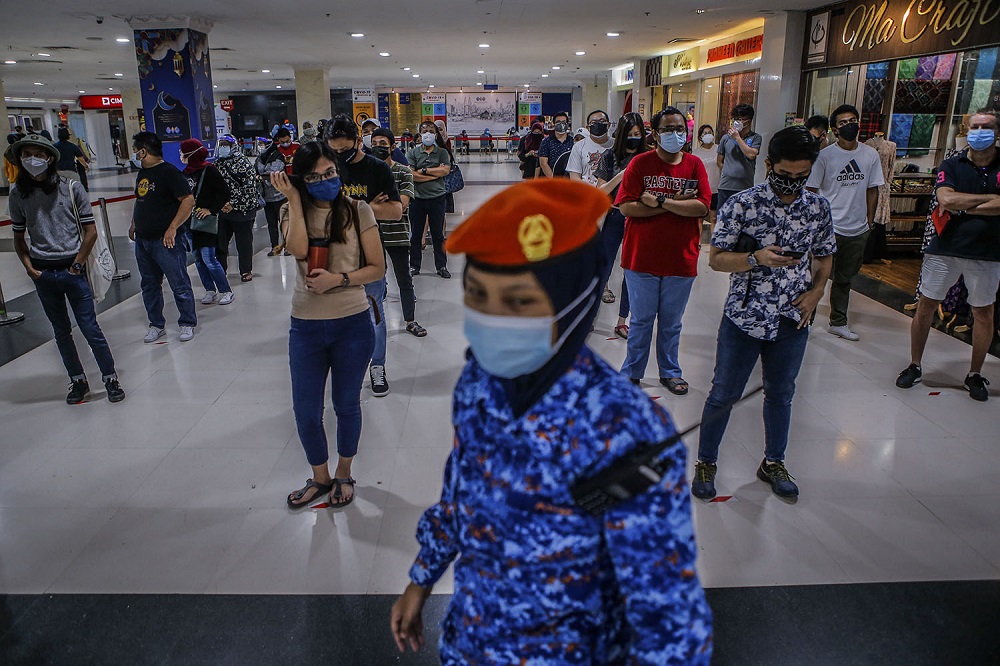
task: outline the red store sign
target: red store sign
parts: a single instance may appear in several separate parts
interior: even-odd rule
[[[220,101],[220,106],[223,111],[227,112],[231,112],[234,108],[234,101],[231,99],[224,99]]]
[[[109,95],[105,96],[99,95],[83,95],[79,97],[79,104],[81,108],[86,110],[101,109],[118,109],[122,108],[122,97],[119,95]]]
[[[761,34],[738,41],[709,49],[707,56],[707,63],[711,63],[723,60],[742,57],[761,52],[762,51],[763,35]]]

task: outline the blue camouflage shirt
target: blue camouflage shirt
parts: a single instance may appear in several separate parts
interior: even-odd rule
[[[835,253],[836,247],[830,207],[826,198],[804,189],[791,204],[785,204],[765,182],[730,197],[718,212],[716,226],[710,245],[731,252],[742,232],[756,239],[758,249],[774,245],[786,250],[806,253],[797,265],[783,268],[757,267],[749,271],[731,274],[729,294],[725,306],[725,316],[751,337],[766,340],[775,340],[782,316],[800,323],[801,311],[791,303],[812,287],[811,257],[826,257]]]
[[[676,432],[667,413],[586,347],[566,374],[522,418],[513,418],[501,385],[472,359],[464,370],[454,397],[455,447],[447,462],[441,501],[426,511],[416,530],[421,549],[409,575],[418,586],[433,586],[455,559],[455,593],[443,626],[440,655],[444,664],[526,664],[552,666],[584,664],[710,664],[712,617],[695,570],[696,549],[688,488],[685,479],[685,447],[679,442],[663,454],[674,462],[659,485],[597,518],[578,509],[571,499],[570,486],[584,471],[602,468],[642,443],[664,441]]]

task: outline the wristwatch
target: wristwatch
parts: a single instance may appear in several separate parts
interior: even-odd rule
[[[342,273],[343,278],[342,282],[340,286],[345,287],[350,286],[350,279],[347,273]]]
[[[425,167],[424,167],[420,169],[422,175],[427,175],[428,169]]]
[[[666,194],[662,193],[656,195],[656,199],[658,204],[658,206],[662,207],[665,202],[667,198]]]
[[[75,261],[72,265],[72,269],[77,272],[77,273],[82,274],[84,270],[84,266],[80,263]]]
[[[759,266],[759,263],[755,256],[755,252],[748,253],[747,262],[751,268],[755,268]]]

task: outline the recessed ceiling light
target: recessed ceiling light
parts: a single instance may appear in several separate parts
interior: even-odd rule
[[[489,44],[485,43],[481,43],[480,45],[479,43],[479,48],[489,48],[490,46]]]
[[[115,40],[119,43],[128,43],[132,41],[131,39],[123,37],[120,37]]]
[[[402,67],[403,71],[411,71],[411,68],[409,67]]]
[[[80,94],[84,94],[85,92],[85,90],[80,90],[78,91]]]
[[[381,52],[380,51],[379,56],[384,57],[389,57],[391,54],[387,52]]]
[[[114,88],[113,87],[109,87],[108,90],[110,91],[114,91]]]
[[[38,86],[42,86],[45,85],[44,83],[40,82],[34,82],[34,85]]]
[[[706,13],[706,10],[704,9],[697,9],[696,8],[695,13],[701,15]]]
[[[10,65],[16,64],[16,61],[14,60],[5,60],[5,64]]]
[[[218,88],[218,86],[219,85],[215,84],[213,86],[214,90],[216,88]]]
[[[263,69],[262,68],[261,73],[270,73],[271,70],[267,69]]]
[[[277,85],[276,87],[275,85],[276,89],[281,89],[282,87],[281,85]]]
[[[40,57],[50,57],[52,56],[48,53],[40,53],[42,52],[35,54]]]
[[[620,33],[616,32],[609,32],[605,34],[609,37],[616,37],[620,36]]]
[[[584,51],[578,51],[574,53],[577,56],[583,56],[587,53]]]
[[[546,78],[549,77],[549,74],[542,74],[541,76],[542,78]]]
[[[550,69],[555,70],[559,70],[562,68],[559,66],[554,66]]]
[[[436,86],[433,84],[429,84],[428,88],[433,88]]]
[[[350,36],[356,38],[360,38],[365,36],[364,33],[357,32],[355,33],[350,33]]]
[[[413,74],[412,77],[415,78],[419,78],[420,75],[418,74]]]
[[[477,86],[481,86],[484,84],[481,82],[477,82],[476,84]]]
[[[523,87],[528,88],[530,87],[529,84],[523,84]]]
[[[477,74],[483,74],[485,73],[484,70],[477,70]]]
[[[123,73],[115,73],[114,76],[118,77],[122,77],[124,76]]]

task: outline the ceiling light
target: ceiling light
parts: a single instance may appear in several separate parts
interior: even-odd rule
[[[420,75],[418,74],[413,74],[412,77],[415,78],[419,78]]]
[[[429,88],[433,88],[436,86],[433,84],[429,84],[428,86]]]
[[[355,38],[359,38],[364,37],[364,33],[357,32],[355,33],[350,33],[350,36]]]
[[[219,87],[217,86],[219,85],[215,84],[213,85],[213,89],[215,89]]]
[[[481,43],[480,45],[479,43],[479,48],[489,48],[490,46],[489,44],[485,43]]]
[[[587,53],[584,51],[578,51],[574,53],[577,56],[583,56]]]
[[[115,73],[114,76],[118,77],[122,77],[124,76],[123,73]]]
[[[276,89],[280,89],[283,87],[280,85],[275,86]]]
[[[34,85],[38,86],[42,86],[45,85],[44,83],[40,82],[34,82]]]
[[[50,57],[52,56],[48,53],[37,53],[36,55],[40,57]]]
[[[403,71],[409,71],[412,69],[409,67],[402,67]]]
[[[481,86],[484,84],[481,82],[477,82],[476,84],[477,86]]]
[[[386,52],[381,52],[380,51],[379,56],[384,57],[389,57],[390,55],[390,53]]]
[[[80,94],[84,94],[85,92],[85,90],[80,90],[78,91]]]
[[[530,87],[529,84],[523,84],[523,87],[528,88]]]
[[[697,9],[696,8],[695,13],[701,15],[706,13],[706,10],[704,9]]]
[[[261,73],[270,73],[271,70],[267,69],[263,69],[262,68]]]
[[[546,78],[549,77],[549,74],[542,74],[541,76],[542,78]]]
[[[620,33],[616,32],[609,32],[605,34],[609,37],[616,37],[620,36]]]
[[[123,37],[120,37],[115,40],[119,43],[128,43],[132,41],[131,39]]]
[[[114,91],[114,88],[113,87],[109,87],[108,90],[110,91]],[[42,84],[38,84],[36,85],[40,85]]]
[[[10,65],[16,64],[16,61],[14,60],[5,60],[5,64]]]
[[[483,74],[485,73],[484,70],[477,70],[477,74]]]
[[[554,66],[550,69],[555,70],[559,70],[562,68],[559,66]]]

